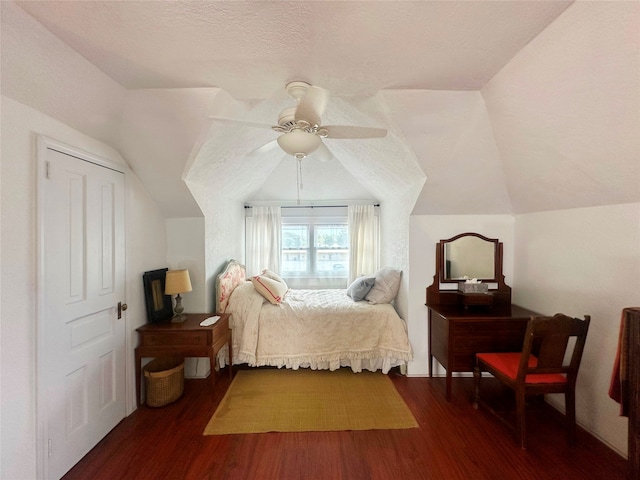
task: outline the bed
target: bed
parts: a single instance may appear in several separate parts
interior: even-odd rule
[[[391,368],[404,365],[414,357],[408,338],[406,324],[390,303],[370,304],[366,301],[355,301],[347,295],[346,290],[288,290],[280,304],[271,304],[254,286],[254,282],[247,280],[244,266],[232,259],[216,280],[216,304],[218,312],[230,313],[233,344],[233,363],[254,366],[273,366],[293,369],[304,368],[327,370],[335,370],[341,367],[349,367],[355,372],[366,370],[388,373]]]

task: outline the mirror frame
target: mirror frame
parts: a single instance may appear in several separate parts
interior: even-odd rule
[[[460,234],[448,239],[442,240],[438,243],[437,248],[440,249],[439,262],[440,262],[439,269],[439,279],[440,283],[457,283],[464,282],[464,279],[449,279],[445,278],[446,272],[446,245],[464,237],[475,237],[488,243],[493,243],[493,277],[489,278],[477,278],[484,282],[498,282],[499,275],[501,274],[502,267],[500,259],[500,243],[498,239],[492,239],[477,233],[468,232]]]
[[[474,294],[465,294],[458,291],[457,289],[441,288],[441,284],[459,284],[464,280],[444,280],[444,245],[447,243],[464,236],[474,236],[486,241],[491,242],[495,244],[494,270],[495,278],[491,279],[481,279],[482,281],[494,284],[488,288],[491,296],[491,308],[501,308],[511,305],[511,287],[506,285],[503,270],[503,244],[497,239],[491,239],[480,234],[468,232],[460,234],[448,239],[439,241],[436,245],[436,252],[435,273],[433,277],[433,283],[426,288],[426,305],[448,305],[460,307],[469,305],[466,298]]]

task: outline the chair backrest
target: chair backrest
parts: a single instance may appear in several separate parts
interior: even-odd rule
[[[524,381],[526,375],[535,374],[551,374],[555,373],[566,374],[568,383],[574,386],[583,352],[590,321],[590,316],[586,314],[584,320],[567,316],[563,314],[557,314],[552,317],[532,317],[528,323],[523,345],[523,349],[518,374],[517,381]],[[563,364],[571,337],[575,337],[575,341],[569,364]],[[537,366],[533,367],[529,366],[529,358],[532,353],[538,358]]]

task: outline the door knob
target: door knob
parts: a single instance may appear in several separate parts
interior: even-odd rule
[[[126,303],[118,302],[117,311],[118,311],[117,316],[118,320],[122,318],[122,311],[126,311],[128,307],[128,306]]]

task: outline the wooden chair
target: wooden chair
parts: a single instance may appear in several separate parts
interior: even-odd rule
[[[529,320],[523,344],[522,352],[508,353],[477,353],[474,371],[475,394],[474,407],[481,403],[504,421],[501,416],[479,398],[479,388],[482,371],[486,371],[514,390],[516,402],[516,435],[520,441],[522,450],[526,448],[525,402],[527,396],[556,393],[565,393],[565,418],[569,443],[575,443],[576,432],[575,411],[575,386],[590,321],[590,316],[586,315],[584,319],[572,318],[562,314],[557,314],[552,317],[533,317]],[[568,365],[564,363],[571,336],[576,338]]]

